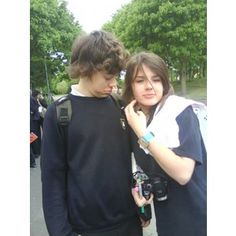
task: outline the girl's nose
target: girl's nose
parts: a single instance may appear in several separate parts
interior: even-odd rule
[[[151,81],[148,79],[146,79],[146,81],[145,85],[147,89],[152,89],[153,87]]]

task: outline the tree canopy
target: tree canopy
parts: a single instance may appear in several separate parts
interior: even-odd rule
[[[171,73],[171,78],[177,78],[181,81],[183,94],[185,93],[186,87],[186,80],[197,77],[206,78],[206,0],[132,0],[130,3],[125,5],[114,14],[111,21],[104,24],[103,29],[114,33],[124,44],[127,49],[132,53],[140,51],[151,51],[159,55],[166,61]],[[46,87],[45,72],[47,70],[51,86],[56,88],[57,84],[69,76],[65,72],[65,66],[62,62],[62,59],[69,59],[72,42],[76,36],[82,33],[82,27],[75,20],[72,14],[68,11],[64,0],[31,0],[30,5],[30,72],[31,86]],[[63,52],[63,56],[51,58],[57,52]]]
[[[171,71],[181,78],[183,93],[185,93],[185,83],[186,79],[193,78],[193,74],[200,73],[200,77],[205,77],[206,71],[206,0],[133,0],[132,2],[124,6],[114,14],[112,20],[103,26],[104,29],[112,32],[121,39],[126,47],[132,52],[137,52],[142,50],[151,51],[161,56],[167,63]]]
[[[32,87],[43,87],[46,85],[45,76],[45,66],[47,66],[47,71],[49,79],[57,74],[63,73],[64,69],[64,65],[61,59],[69,59],[71,48],[72,43],[75,37],[81,33],[82,29],[78,22],[75,20],[74,16],[70,13],[66,7],[67,2],[58,0],[31,0],[30,3],[30,79]],[[63,52],[63,56],[51,58],[50,56],[55,54],[57,52]]]

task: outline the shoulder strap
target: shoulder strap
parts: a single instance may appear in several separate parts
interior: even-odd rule
[[[69,95],[66,95],[57,100],[56,103],[57,120],[59,125],[63,126],[67,126],[71,120],[72,112],[71,99],[70,101]],[[117,94],[113,93],[112,92],[111,97],[114,102],[116,106],[121,112],[121,116],[124,117],[123,111],[124,107],[123,103],[120,96]]]
[[[67,96],[61,97],[61,98],[57,100],[56,104],[57,120],[59,125],[64,126],[68,126],[69,122],[70,122],[72,114],[72,110],[71,101],[69,97],[69,95],[65,95]]]
[[[56,103],[57,120],[59,125],[63,126],[67,126],[71,120],[72,112],[71,99],[70,101],[69,95],[66,95],[57,100]],[[114,93],[112,93],[111,96],[112,99],[119,110],[120,110],[122,118],[124,117],[124,115],[122,111],[124,107],[121,99],[119,95]]]
[[[121,98],[118,94],[114,93],[111,93],[111,97],[113,101],[118,109],[120,113],[120,121],[121,125],[124,130],[126,129],[126,120],[124,112],[124,106],[123,102]]]
[[[122,110],[124,109],[124,105],[120,96],[121,95],[119,95],[115,93],[111,93],[111,96],[117,107]]]

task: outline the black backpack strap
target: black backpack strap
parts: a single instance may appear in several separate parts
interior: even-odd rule
[[[123,129],[125,130],[126,128],[126,118],[124,112],[124,106],[123,102],[121,98],[118,94],[114,93],[111,93],[111,97],[113,101],[118,109],[120,113],[121,119],[120,117],[120,122]]]
[[[120,96],[121,95],[119,95],[115,93],[111,93],[111,96],[117,107],[122,110],[124,109],[124,105]]]
[[[62,97],[55,102],[56,106],[56,108],[57,122],[62,131],[63,138],[64,140],[65,150],[67,158],[68,160],[68,126],[71,120],[72,112],[72,108],[71,101],[69,95],[67,95]]]
[[[62,126],[68,126],[68,125],[70,122],[72,114],[72,110],[71,101],[69,97],[69,95],[62,97],[61,98],[57,100],[56,104],[57,120],[59,125]]]
[[[69,95],[66,95],[57,100],[56,103],[57,120],[59,125],[64,126],[68,126],[68,125],[71,120],[72,112],[71,99],[70,101]],[[116,106],[119,110],[122,118],[125,118],[124,111],[123,112],[124,107],[123,103],[119,95],[112,92],[111,97],[114,102]]]

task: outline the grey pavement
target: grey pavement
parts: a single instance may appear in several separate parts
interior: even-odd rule
[[[40,161],[38,157],[36,160],[37,167],[35,168],[30,168],[30,236],[48,236],[48,235],[43,215],[42,204],[42,196],[40,175],[40,165],[39,163]]]
[[[35,168],[31,168],[30,171],[30,236],[49,236],[47,232],[47,231],[43,215],[42,204],[42,193],[41,188],[40,171],[39,158],[37,158],[36,161],[37,167]],[[153,217],[151,223],[148,227],[144,228],[144,232],[143,236],[157,236],[157,234],[155,231],[155,219],[154,214],[153,212]]]

